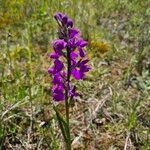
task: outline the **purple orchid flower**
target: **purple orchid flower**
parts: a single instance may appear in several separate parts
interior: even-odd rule
[[[53,44],[53,49],[54,47],[55,52],[60,53],[65,47],[66,49],[67,43],[62,39],[57,39],[59,40],[55,40]]]
[[[53,42],[53,46],[54,52],[52,52],[49,56],[53,61],[54,64],[52,68],[48,69],[49,74],[53,75],[52,76],[52,95],[54,100],[57,101],[62,101],[66,99],[65,95],[67,95],[64,93],[68,92],[67,97],[69,96],[73,98],[79,95],[78,94],[75,87],[71,82],[71,77],[72,77],[77,80],[81,80],[85,77],[86,71],[87,73],[90,69],[90,68],[87,63],[90,61],[86,58],[86,54],[84,49],[87,45],[87,42],[83,40],[80,36],[80,32],[77,28],[73,28],[73,21],[64,14],[62,13],[56,13],[54,16],[59,25],[59,30],[58,28],[59,35],[59,39],[58,39]],[[66,64],[61,60],[65,60],[65,58],[68,64]]]
[[[63,91],[64,89],[62,85],[58,85],[54,87],[53,86],[52,91],[53,99],[56,101],[60,101],[64,100],[64,95]]]

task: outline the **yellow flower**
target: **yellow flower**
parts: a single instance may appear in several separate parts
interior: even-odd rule
[[[110,45],[108,43],[101,41],[92,41],[89,43],[89,47],[91,51],[92,55],[99,57],[103,54],[110,50]]]

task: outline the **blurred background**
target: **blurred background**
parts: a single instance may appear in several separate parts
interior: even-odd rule
[[[58,127],[55,114],[52,108],[52,101],[50,89],[50,77],[46,70],[53,64],[48,56],[52,49],[52,41],[57,38],[57,24],[53,17],[54,13],[59,12],[65,13],[68,17],[73,19],[76,28],[80,29],[82,37],[89,42],[86,50],[87,54],[90,59],[90,64],[92,69],[85,79],[80,82],[76,82],[78,90],[81,95],[73,105],[71,111],[71,127],[73,142],[73,149],[112,150],[130,149],[133,150],[146,150],[150,149],[149,143],[150,115],[149,111],[150,107],[150,49],[149,45],[150,41],[150,0],[67,0],[0,0],[0,149],[20,150],[24,149],[29,150],[39,149],[43,150],[48,149],[63,149],[62,137],[58,131]],[[63,115],[64,108],[63,104],[59,104]]]

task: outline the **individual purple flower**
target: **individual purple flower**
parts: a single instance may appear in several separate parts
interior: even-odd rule
[[[64,66],[63,62],[58,59],[57,58],[54,62],[54,66],[53,67],[48,69],[49,74],[51,74],[55,75],[55,74],[60,72],[63,68]]]
[[[55,40],[53,44],[53,47],[56,52],[59,53],[65,48],[66,48],[67,44],[63,39],[57,39],[59,40]]]
[[[77,48],[77,46],[80,53],[81,48],[84,53],[83,47],[84,48],[86,45],[87,47],[87,42],[81,39],[77,36],[76,35],[80,34],[78,32],[74,32],[77,33],[73,35],[72,34],[73,38],[71,38],[68,40],[68,44],[66,45],[70,46],[68,47],[72,49],[70,50],[73,50]],[[84,56],[83,55],[83,57],[84,57]]]
[[[55,73],[56,73],[60,72],[63,68],[64,66],[63,62],[57,59],[57,60],[54,61],[54,69]]]
[[[60,102],[58,101],[63,101],[64,99],[64,95],[62,91],[60,91],[56,93],[53,93],[53,97],[55,101]]]
[[[86,71],[87,73],[90,69],[90,68],[86,63],[90,60],[87,59],[82,61],[81,61],[77,63],[77,66],[73,67],[71,71],[71,73],[76,80],[80,80],[84,78]]]
[[[56,85],[58,86],[54,86],[52,89],[52,94],[55,101],[60,101],[64,100],[64,92],[63,94],[64,87],[61,85]]]
[[[74,38],[72,38],[68,40],[68,44],[67,44],[70,49],[73,50],[77,47],[77,41],[78,43],[77,39],[78,40],[75,36]]]
[[[82,57],[86,57],[84,56],[86,55],[84,50],[83,49],[86,45],[87,47],[87,42],[81,39],[79,39],[77,43],[80,56]]]
[[[53,78],[52,83],[56,85],[57,83],[57,85],[64,84],[62,82],[62,78],[58,72],[57,74],[55,74]]]

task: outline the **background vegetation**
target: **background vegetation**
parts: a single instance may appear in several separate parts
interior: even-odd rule
[[[44,150],[48,149],[55,150],[63,149],[62,139],[52,106],[53,101],[50,94],[50,78],[46,70],[51,66],[51,60],[47,57],[51,50],[51,42],[57,37],[57,25],[53,18],[54,12],[61,12],[65,13],[74,20],[76,26],[81,29],[82,37],[89,42],[87,51],[92,69],[85,80],[77,83],[78,89],[81,95],[73,105],[71,111],[71,120],[72,144],[74,149],[95,150],[120,150],[124,149],[137,150],[146,150],[150,149],[149,137],[150,133],[150,51],[149,42],[150,44],[150,0],[76,0],[6,0],[0,0],[0,149],[21,150]],[[64,109],[63,104],[59,104],[61,107],[62,115]]]

